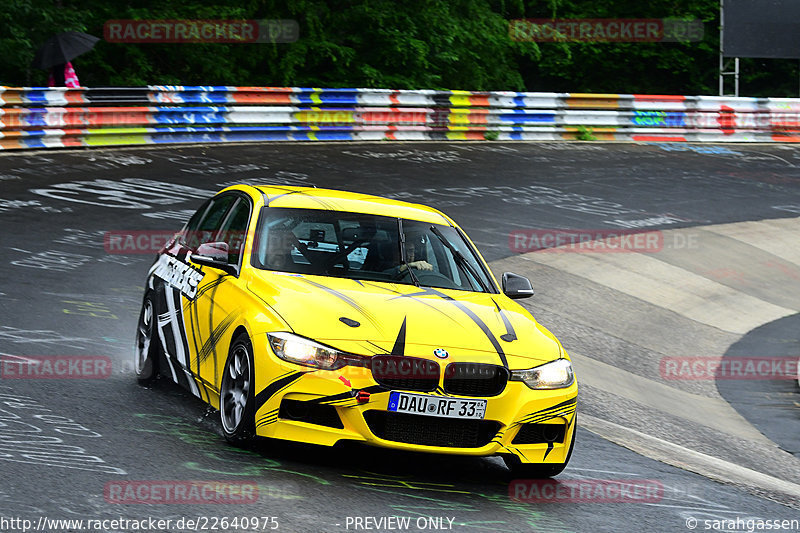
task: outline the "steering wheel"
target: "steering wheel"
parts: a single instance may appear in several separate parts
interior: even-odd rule
[[[445,286],[449,288],[456,288],[455,283],[448,277],[436,271],[423,271],[414,272],[421,284],[430,285]]]
[[[422,270],[415,270],[415,275],[421,284],[430,285],[435,285],[439,286],[444,285],[449,288],[456,288],[455,283],[448,277],[436,271]],[[393,277],[394,280],[401,280],[408,275],[409,269],[408,267]],[[436,283],[437,280],[440,283]]]

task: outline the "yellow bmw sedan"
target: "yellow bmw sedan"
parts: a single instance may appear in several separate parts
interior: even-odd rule
[[[164,375],[219,410],[223,435],[237,445],[259,436],[331,446],[341,441],[356,441],[381,447],[436,453],[502,457],[518,476],[547,477],[560,474],[569,460],[575,440],[577,385],[569,357],[557,339],[514,300],[534,294],[527,278],[505,272],[499,284],[471,241],[450,217],[430,207],[361,194],[313,188],[239,185],[224,189],[204,204],[160,252],[148,275],[135,346],[135,367],[139,383],[146,384]]]

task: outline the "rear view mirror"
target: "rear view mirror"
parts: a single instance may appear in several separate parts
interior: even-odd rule
[[[504,294],[510,298],[515,299],[527,298],[533,296],[534,292],[532,285],[528,279],[522,276],[509,272],[505,272],[502,277],[502,285]]]
[[[201,244],[191,256],[191,260],[198,264],[217,268],[233,275],[238,275],[238,267],[229,263],[229,248],[227,243],[223,242],[213,242]]]
[[[358,241],[364,241],[373,238],[376,232],[374,228],[365,228],[361,227],[359,228],[344,228],[342,231],[342,241],[351,243]]]

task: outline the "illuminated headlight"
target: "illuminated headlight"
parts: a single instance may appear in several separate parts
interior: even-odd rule
[[[268,333],[270,345],[274,353],[280,358],[289,362],[311,367],[327,370],[336,369],[346,364],[344,354],[331,348],[302,337],[286,332]]]
[[[511,380],[522,381],[532,389],[556,389],[569,387],[574,381],[574,375],[572,366],[569,360],[565,359],[559,359],[540,366],[524,370],[516,370],[512,371]]]

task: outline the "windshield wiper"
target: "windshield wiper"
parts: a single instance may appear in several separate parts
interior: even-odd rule
[[[490,292],[483,281],[472,266],[466,259],[461,252],[456,249],[442,234],[439,229],[432,225],[430,229],[434,234],[442,243],[446,247],[448,248],[453,255],[457,265],[461,267],[462,271],[467,271],[478,283],[483,291],[484,292]]]
[[[405,235],[403,230],[403,226],[402,219],[398,217],[397,222],[398,220],[399,241],[400,249],[400,257],[402,265],[404,265],[409,273],[410,277],[412,281],[416,287],[420,287],[419,281],[417,277],[414,273],[411,267],[407,261],[405,244],[406,240]]]

